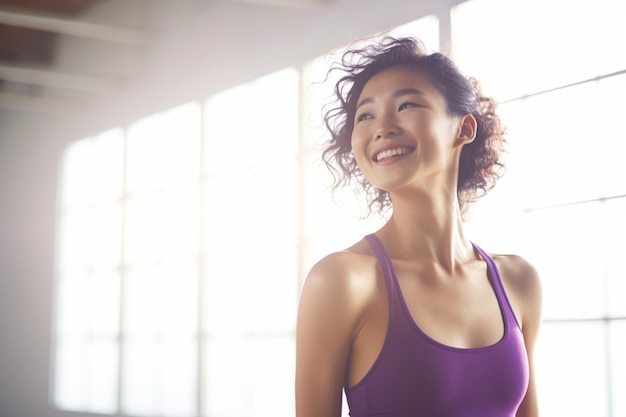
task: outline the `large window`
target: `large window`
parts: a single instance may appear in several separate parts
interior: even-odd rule
[[[63,155],[59,195],[54,346],[53,401],[61,409],[119,415],[196,417],[293,416],[294,331],[298,293],[307,270],[326,253],[341,249],[378,227],[384,218],[359,219],[364,207],[347,191],[330,197],[331,178],[320,160],[320,142],[324,137],[320,109],[330,96],[332,82],[322,84],[330,57],[319,57],[298,70],[289,68],[219,93],[202,102],[189,103],[72,144]],[[619,0],[579,2],[531,0],[473,0],[398,27],[395,33],[419,36],[431,50],[449,47],[464,73],[479,77],[486,91],[499,99],[508,134],[507,173],[493,192],[479,202],[468,225],[473,240],[490,251],[519,253],[534,263],[544,280],[545,321],[539,342],[537,365],[541,412],[545,417],[575,416],[625,417],[626,361],[622,353],[626,347],[626,266],[626,163],[626,31],[620,19],[626,11]],[[442,33],[439,21],[450,22],[451,33]]]
[[[529,259],[541,273],[544,290],[544,321],[537,352],[537,371],[540,407],[543,416],[626,416],[624,344],[626,337],[626,270],[623,264],[626,247],[626,150],[626,33],[622,20],[626,10],[623,2],[608,0],[590,2],[473,0],[460,5],[452,11],[452,43],[455,56],[461,67],[482,80],[485,88],[502,102],[501,108],[507,127],[509,146],[506,174],[493,192],[477,205],[471,225],[475,238],[494,251],[519,253]],[[477,24],[486,16],[490,16],[489,24]]]
[[[62,162],[58,221],[56,319],[54,338],[54,402],[59,408],[78,411],[143,416],[292,416],[293,400],[289,393],[293,382],[295,312],[297,301],[297,157],[299,73],[294,69],[286,69],[213,96],[204,103],[191,103],[145,118],[123,129],[116,129],[75,143],[66,150]]]

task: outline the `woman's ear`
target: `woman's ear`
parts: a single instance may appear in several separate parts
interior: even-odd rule
[[[467,114],[460,117],[459,121],[457,138],[456,139],[456,145],[464,145],[470,143],[475,139],[477,126],[477,122],[475,118],[472,114]]]

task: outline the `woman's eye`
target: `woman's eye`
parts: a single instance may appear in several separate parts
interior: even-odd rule
[[[420,106],[416,103],[411,102],[407,102],[400,105],[399,110],[403,110],[407,108],[414,107],[418,107]]]
[[[367,113],[362,113],[358,115],[356,120],[359,122],[369,119],[372,117],[371,114]]]

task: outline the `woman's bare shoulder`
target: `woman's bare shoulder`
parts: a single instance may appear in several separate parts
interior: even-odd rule
[[[341,392],[345,379],[351,347],[355,337],[359,332],[361,320],[367,310],[371,297],[373,285],[367,283],[376,281],[376,258],[368,254],[360,242],[349,248],[329,254],[317,262],[311,269],[304,283],[300,297],[296,330],[296,391],[298,415],[339,415],[341,407]]]
[[[305,282],[314,281],[322,281],[327,283],[327,285],[339,285],[346,284],[355,280],[359,280],[364,279],[376,272],[377,259],[371,252],[365,241],[360,241],[343,250],[330,253],[314,264],[309,273]]]
[[[503,280],[517,292],[526,293],[533,293],[540,290],[541,284],[539,274],[535,267],[527,260],[522,256],[511,254],[492,255],[497,265],[500,274]]]
[[[350,297],[364,297],[371,291],[375,290],[377,274],[377,258],[371,252],[365,241],[360,241],[355,244],[343,250],[331,253],[322,258],[311,268],[304,282],[303,292],[320,292],[319,296]]]
[[[502,280],[507,291],[509,298],[517,308],[522,322],[522,326],[535,329],[538,328],[541,318],[542,308],[542,287],[540,277],[536,268],[527,260],[521,256],[517,255],[494,255],[493,258],[497,265]]]

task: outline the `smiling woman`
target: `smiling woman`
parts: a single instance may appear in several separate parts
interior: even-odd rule
[[[426,186],[433,186],[428,179],[443,178],[447,184],[456,182],[456,178],[450,176],[438,177],[434,174],[445,170],[454,156],[449,150],[454,148],[452,130],[457,128],[456,123],[450,123],[444,98],[422,73],[408,67],[393,67],[381,71],[370,79],[361,93],[361,97],[366,97],[359,103],[355,116],[355,123],[351,143],[352,151],[360,171],[376,189],[387,191],[387,197],[392,189],[409,185],[416,175],[423,178],[422,183]],[[469,115],[463,122],[464,134],[463,139],[465,143],[474,139],[475,119]],[[406,170],[405,164],[412,164],[416,170]],[[406,85],[417,85],[421,89],[405,88]]]
[[[492,187],[499,174],[503,132],[493,101],[483,96],[476,81],[462,75],[451,60],[441,53],[428,54],[415,38],[387,38],[347,51],[336,68],[345,72],[336,85],[337,105],[326,113],[326,123],[331,137],[322,156],[336,175],[336,187],[356,180],[366,192],[370,211],[392,209],[391,215],[383,227],[344,250],[330,254],[312,267],[301,293],[296,340],[296,409],[298,417],[340,416],[342,389],[346,394],[351,416],[441,416],[530,417],[538,414],[534,383],[533,350],[541,315],[541,288],[535,269],[519,256],[489,255],[466,237],[461,212]]]
[[[423,44],[413,44],[411,40],[387,38],[382,44],[390,41],[392,45],[378,56],[374,46],[348,51],[345,56],[345,62],[358,62],[352,66],[348,65],[345,70],[351,72],[341,78],[335,87],[339,105],[326,113],[326,124],[333,138],[324,151],[324,158],[332,172],[337,172],[335,187],[349,183],[354,177],[368,193],[370,209],[374,203],[379,209],[389,207],[390,201],[386,190],[374,187],[362,176],[352,153],[350,133],[365,119],[370,119],[373,115],[362,111],[362,106],[374,103],[372,97],[359,98],[365,83],[396,66],[406,69],[411,68],[414,77],[422,79],[417,83],[432,94],[427,94],[416,87],[400,88],[392,95],[400,102],[403,111],[407,106],[425,107],[419,102],[440,94],[444,106],[453,116],[471,115],[478,120],[476,136],[462,151],[459,162],[458,190],[461,198],[462,208],[491,189],[500,176],[502,165],[499,160],[504,141],[503,136],[504,130],[496,113],[496,104],[494,100],[483,95],[478,81],[473,78],[467,78],[460,73],[450,59],[439,53],[427,55]],[[416,100],[406,100],[407,96],[415,96]],[[413,56],[415,46],[421,51]]]

